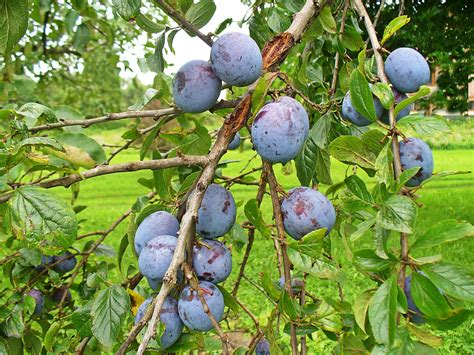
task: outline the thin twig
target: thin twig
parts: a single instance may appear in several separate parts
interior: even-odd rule
[[[331,87],[329,91],[329,97],[333,97],[336,91],[340,61],[340,58],[339,51],[336,52],[334,68],[332,76],[332,80]],[[349,0],[345,0],[344,6],[341,19],[341,23],[339,33],[339,37],[341,38],[345,30],[345,24],[347,13],[349,6]]]

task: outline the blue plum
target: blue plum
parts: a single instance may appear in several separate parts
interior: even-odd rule
[[[291,283],[293,292],[296,292],[301,291],[304,283],[304,281],[300,279],[291,277]],[[280,289],[283,289],[285,286],[285,276],[282,275],[279,280],[278,285]]]
[[[198,234],[204,238],[216,238],[221,236],[228,232],[231,229],[235,222],[236,216],[236,207],[234,199],[230,191],[217,184],[211,184],[207,189],[198,212],[198,219],[196,225],[196,230]]]
[[[304,115],[296,109],[296,103],[288,104],[288,99],[282,99],[278,102],[270,103],[264,106],[257,114],[252,125],[252,130],[251,134],[254,147],[259,155],[264,159],[272,163],[285,163],[295,158],[300,151],[303,145],[308,132],[309,123],[307,115]]]
[[[407,300],[408,309],[409,311],[408,316],[413,323],[418,324],[425,323],[426,321],[424,317],[424,315],[421,311],[415,304],[412,295],[411,290],[411,286],[412,274],[405,278],[404,290]]]
[[[181,293],[178,302],[178,309],[179,315],[183,323],[191,330],[204,331],[210,331],[213,327],[212,322],[208,316],[204,311],[203,307],[198,295],[197,291],[191,289],[190,286],[186,286]],[[224,299],[222,294],[218,288],[212,283],[205,281],[199,281],[199,287],[208,306],[211,313],[218,323],[222,319],[224,312]]]
[[[141,222],[136,231],[134,240],[135,250],[138,256],[142,249],[146,244],[150,240],[157,236],[164,235],[177,236],[179,229],[179,223],[175,216],[165,211],[158,211],[153,213],[148,216]]]
[[[416,175],[406,183],[407,186],[414,187],[419,185],[425,180],[432,176],[434,166],[432,151],[426,143],[420,139],[416,138],[407,138],[399,143],[401,165],[403,170],[418,166],[420,168]]]
[[[345,96],[343,100],[342,107],[342,114],[345,119],[348,120],[357,126],[367,126],[373,122],[368,118],[359,113],[354,107],[352,103],[350,95],[350,91],[348,91]],[[377,97],[373,96],[373,100],[376,116],[378,119],[383,115],[384,109],[380,101]]]
[[[395,50],[388,56],[385,62],[385,71],[388,78],[394,87],[399,91],[403,93],[412,93],[417,91],[421,85],[427,84],[430,80],[430,69],[428,64],[424,57],[417,51],[411,48],[402,47]]]
[[[405,94],[400,92],[394,88],[392,88],[392,90],[394,97],[395,105],[408,98],[409,97]],[[410,114],[410,112],[413,108],[413,104],[410,104],[403,109],[398,113],[396,117],[396,121],[398,121],[402,118]],[[384,110],[384,111],[381,117],[380,116],[380,121],[381,121],[387,124],[390,124],[388,110]]]
[[[171,262],[177,243],[177,239],[175,236],[161,235],[163,236],[158,236],[150,240],[142,250],[138,259],[138,264],[140,272],[146,277],[157,283],[161,283],[166,272]]]
[[[235,32],[231,32],[223,35],[216,40],[212,46],[210,58],[212,67],[217,76],[226,83],[235,86],[246,86],[256,81],[262,73],[262,56],[259,48],[255,41],[250,37],[244,34]]]
[[[161,282],[155,279],[150,278],[146,278],[149,286],[152,290],[156,290],[160,288],[161,286]]]
[[[241,138],[239,132],[237,132],[234,136],[230,143],[229,142],[228,149],[230,150],[234,150],[240,147]]]
[[[69,251],[58,256],[54,256],[53,259],[53,263],[59,262],[57,264],[53,266],[53,269],[57,272],[62,274],[73,270],[77,263],[76,257],[71,253]]]
[[[204,239],[194,246],[193,253],[193,262],[194,270],[199,279],[211,282],[216,284],[225,281],[232,271],[232,257],[230,251],[224,244],[219,241],[215,240]]]
[[[258,342],[258,343],[255,349],[255,354],[258,355],[270,355],[270,345],[267,339],[263,338]]]
[[[31,289],[28,294],[30,296],[34,298],[36,305],[35,304],[34,314],[39,314],[42,310],[44,306],[44,299],[43,295],[39,290],[35,289]]]
[[[327,228],[327,233],[329,233],[335,223],[336,217],[336,213],[332,203],[328,200],[326,196],[319,192],[307,187],[298,187],[290,190],[287,197],[282,201],[281,208],[283,218],[284,226],[287,233],[297,241],[307,234],[315,230],[322,228]]]
[[[220,94],[222,84],[220,79],[216,76],[211,66],[208,62],[200,60],[193,60],[183,65],[178,71],[173,79],[173,95],[175,103],[182,111],[192,113],[204,112],[213,106],[216,102]]]
[[[174,344],[177,341],[181,334],[183,329],[183,324],[179,316],[178,311],[178,303],[175,299],[171,297],[167,297],[164,301],[162,307],[160,311],[160,321],[165,325],[165,330],[161,338],[161,344],[162,348],[167,348]],[[140,306],[135,317],[135,324],[137,324],[144,316],[146,312],[147,308],[154,298],[150,297],[143,302]]]
[[[309,132],[309,118],[307,113],[302,104],[293,98],[288,96],[282,96],[276,101],[285,105],[289,108],[292,116],[296,116],[297,117],[303,122],[304,126],[305,134],[305,138],[306,138]]]
[[[39,264],[36,268],[35,267],[36,271],[41,272],[45,270],[53,261],[53,257],[52,256],[48,256],[42,255],[41,261],[40,266]]]
[[[56,303],[59,303],[61,300],[64,294],[65,294],[64,302],[67,303],[72,301],[72,295],[68,287],[66,286],[61,286],[61,287],[54,289],[54,290],[51,297]]]

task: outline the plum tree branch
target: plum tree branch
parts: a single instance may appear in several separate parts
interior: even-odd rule
[[[187,155],[183,155],[177,157],[158,160],[151,160],[131,162],[111,165],[100,165],[84,172],[70,175],[64,177],[46,181],[34,185],[45,188],[51,188],[60,186],[67,187],[77,182],[91,178],[104,175],[118,173],[139,171],[140,170],[151,170],[162,169],[179,166],[204,166],[208,161],[207,156]],[[12,193],[8,193],[0,196],[0,203],[6,202],[12,195]]]
[[[285,290],[293,299],[293,290],[291,284],[291,280],[290,263],[287,251],[286,237],[283,222],[280,203],[278,195],[279,185],[273,171],[272,164],[264,160],[264,170],[267,174],[274,215],[275,221],[277,228],[277,238],[279,242],[282,255],[283,266],[285,282]],[[292,353],[298,355],[298,345],[296,333],[296,329],[294,324],[290,319],[290,329]]]
[[[217,134],[217,138],[208,156],[208,161],[196,183],[192,196],[187,200],[187,209],[181,220],[178,242],[171,262],[166,274],[160,291],[153,301],[152,311],[146,313],[142,320],[134,326],[117,352],[118,355],[123,355],[144,325],[148,322],[148,327],[138,350],[138,354],[143,354],[151,338],[155,333],[160,311],[165,298],[177,283],[177,273],[179,268],[185,261],[185,251],[189,242],[193,238],[192,234],[201,202],[207,188],[212,181],[220,159],[225,152],[233,136],[240,128],[244,126],[250,114],[251,98],[258,81],[247,89],[247,91],[234,110],[227,118]],[[316,3],[312,0],[307,0],[301,11],[295,15],[293,22],[283,38],[288,43],[283,47],[278,45],[278,35],[265,45],[266,49],[272,54],[263,55],[264,59],[263,67],[267,68],[281,62],[286,58],[289,48],[299,41],[305,29],[316,13]]]
[[[335,61],[333,73],[331,86],[329,92],[329,97],[333,97],[336,91],[340,61],[340,58],[339,51],[337,51],[335,57]],[[341,21],[340,28],[338,36],[341,38],[345,30],[345,25],[347,14],[347,13],[349,6],[349,0],[345,0],[344,6],[341,18]]]
[[[183,28],[193,33],[209,46],[212,47],[213,43],[214,43],[211,37],[202,33],[199,29],[187,20],[183,16],[164,0],[154,0],[164,12],[168,15],[177,23]]]

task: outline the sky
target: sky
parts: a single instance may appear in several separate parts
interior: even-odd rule
[[[169,51],[165,56],[166,63],[172,63],[175,65],[165,69],[165,74],[173,74],[184,64],[189,61],[198,59],[209,60],[210,52],[210,47],[197,37],[191,37],[184,31],[179,31],[173,42],[174,54]],[[245,24],[241,29],[237,23],[244,18],[248,11],[248,7],[241,3],[240,0],[215,0],[217,8],[212,20],[200,31],[206,34],[215,30],[219,24],[230,16],[234,22],[225,29],[223,33],[230,32],[239,32],[248,34],[248,26]],[[137,63],[138,58],[144,57],[144,50],[143,46],[146,41],[146,37],[142,37],[139,41],[139,43],[125,52],[122,58],[129,61],[132,71],[121,71],[121,76],[125,78],[132,78],[137,76],[140,81],[147,85],[152,84],[155,74],[150,72],[146,73],[142,73]]]

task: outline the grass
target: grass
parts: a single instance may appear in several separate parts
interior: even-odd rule
[[[143,171],[104,176],[88,180],[81,184],[81,190],[76,204],[89,206],[78,215],[83,221],[81,225],[81,233],[106,228],[135,202],[137,197],[145,194],[149,191],[137,182],[137,178],[151,178],[151,172]],[[419,191],[419,200],[424,206],[419,213],[416,226],[417,233],[421,233],[431,226],[444,219],[451,218],[473,222],[474,187],[472,174],[451,176],[435,181]],[[472,125],[468,123],[460,123],[462,144],[455,138],[450,146],[438,146],[444,150],[434,149],[435,171],[454,170],[471,170],[474,166],[474,149],[452,149],[470,145],[464,133],[472,131]],[[268,272],[274,280],[278,279],[276,264],[272,241],[263,239],[257,232],[257,237],[246,272],[249,278],[259,280],[261,272]],[[474,353],[474,338],[472,334],[472,325],[467,321],[457,330],[438,334],[445,338],[445,342],[440,351],[444,353]],[[424,256],[442,253],[445,260],[470,266],[474,249],[474,244],[466,240],[449,246],[437,247],[415,256]],[[243,280],[238,296],[260,320],[261,324],[265,325],[271,309],[269,302],[253,287]],[[364,290],[375,285],[343,262],[344,277],[343,290],[348,300],[352,299]],[[236,176],[253,153],[250,149],[228,152],[223,159],[240,160],[223,168],[223,175]],[[319,297],[336,296],[335,283],[309,278],[309,290]],[[311,351],[317,353],[328,353],[334,344],[319,331],[312,341],[308,341]],[[237,203],[244,203],[256,195],[256,186],[234,185],[231,190]],[[275,166],[278,179],[286,190],[299,185],[294,171],[288,175],[280,166]],[[128,226],[124,223],[106,239],[106,243],[116,250]],[[332,180],[337,183],[345,177],[346,166],[336,161],[332,161]],[[224,286],[231,288],[244,251],[233,249],[234,272]],[[114,163],[138,160],[138,155],[134,150],[120,155]],[[270,198],[266,196],[262,208],[264,219],[270,224],[271,218]],[[136,267],[136,260],[129,247],[126,254],[123,271],[130,267]],[[244,328],[252,326],[250,319],[243,314],[236,326]],[[341,242],[334,237],[333,243],[336,254],[343,253]],[[55,188],[56,192],[65,198],[70,198],[70,192],[62,188]],[[362,237],[356,249],[371,242]],[[147,285],[142,281],[140,292],[148,292]],[[123,277],[116,268],[111,277]],[[245,218],[240,208],[238,221],[243,222]],[[101,140],[109,140],[111,134],[107,131]],[[258,159],[254,159],[248,169],[258,164]],[[396,239],[392,245],[397,246]]]

